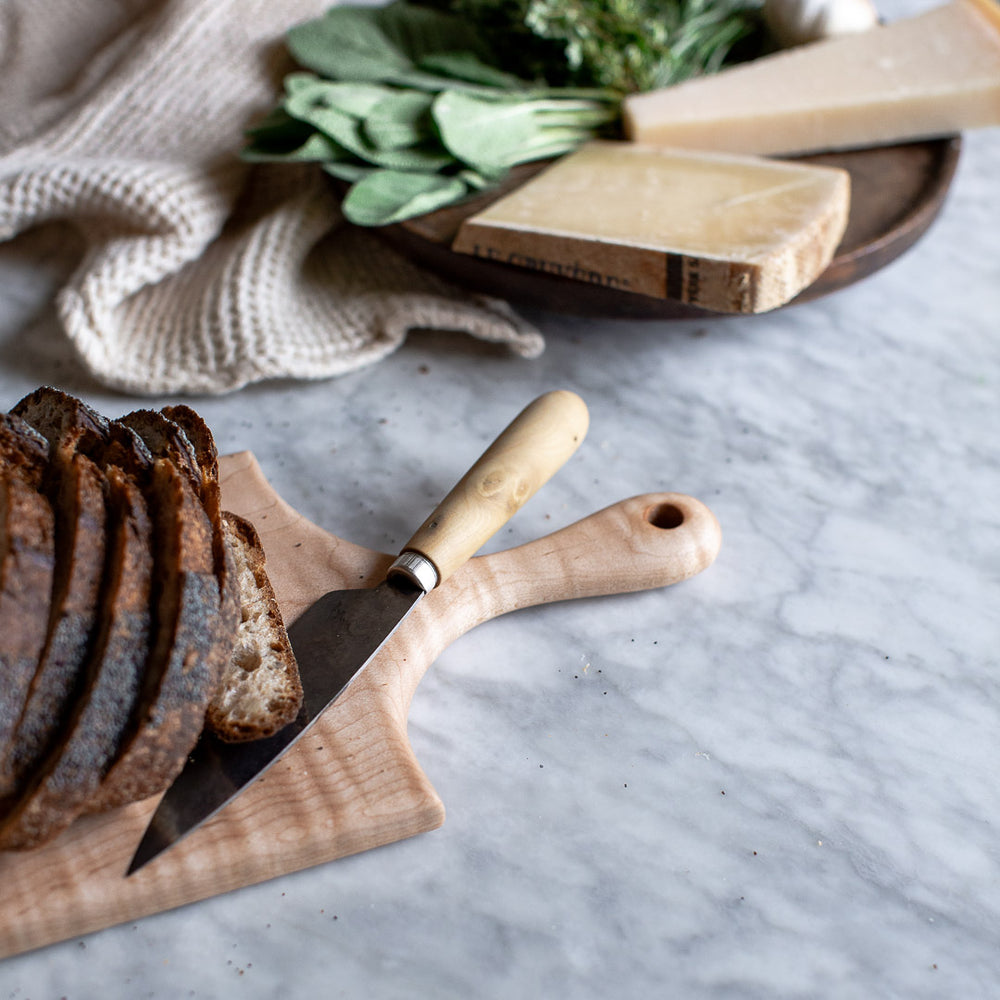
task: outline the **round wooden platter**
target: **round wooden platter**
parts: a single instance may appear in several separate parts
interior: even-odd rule
[[[830,265],[811,286],[792,302],[811,301],[846,287],[880,270],[910,248],[927,230],[942,208],[956,169],[961,149],[960,135],[921,142],[803,157],[802,161],[841,167],[850,172],[852,185],[851,208],[846,232]],[[450,248],[461,222],[527,180],[546,166],[543,162],[517,167],[499,189],[444,209],[375,231],[409,258],[462,287],[505,299],[516,306],[579,315],[642,319],[686,319],[720,315],[677,302],[635,294],[453,252]]]

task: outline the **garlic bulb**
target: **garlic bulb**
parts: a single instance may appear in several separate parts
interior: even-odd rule
[[[775,40],[781,47],[788,47],[848,33],[867,30],[878,23],[878,14],[870,0],[765,0],[763,8],[764,21]]]

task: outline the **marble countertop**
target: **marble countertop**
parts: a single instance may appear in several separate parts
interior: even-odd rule
[[[529,361],[459,335],[420,333],[389,359],[358,373],[315,384],[274,383],[196,402],[225,452],[252,448],[279,494],[314,522],[369,548],[393,550],[508,419],[545,389],[571,387],[589,403],[592,428],[581,450],[490,545],[497,549],[532,539],[632,494],[674,489],[703,499],[719,517],[725,542],[716,564],[699,577],[665,590],[528,609],[486,624],[452,644],[423,679],[410,713],[410,742],[449,812],[440,831],[0,962],[0,998],[311,996],[477,998],[981,997],[995,993],[1000,925],[1000,697],[995,679],[1000,639],[1000,337],[1000,230],[996,199],[1000,130],[969,135],[944,213],[921,243],[879,274],[833,297],[765,316],[706,322],[618,322],[533,314],[548,340],[544,355]],[[54,381],[114,416],[137,405],[84,379],[56,325],[50,299],[74,261],[50,232],[38,231],[0,248],[0,395],[6,407],[35,385]]]

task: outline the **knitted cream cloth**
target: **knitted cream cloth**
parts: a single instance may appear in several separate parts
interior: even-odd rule
[[[380,359],[400,345],[409,329],[459,329],[532,357],[542,350],[541,336],[501,301],[461,293],[387,249],[374,234],[344,224],[324,175],[316,166],[247,166],[238,160],[243,130],[274,103],[287,62],[281,39],[288,26],[321,13],[330,0],[4,0],[0,5],[0,241],[47,220],[68,220],[81,234],[85,248],[80,265],[56,300],[61,321],[89,372],[108,385],[133,393],[220,393],[269,377],[319,378],[342,373]]]

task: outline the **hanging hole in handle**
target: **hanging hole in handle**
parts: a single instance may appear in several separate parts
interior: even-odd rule
[[[679,527],[685,520],[684,512],[674,504],[668,503],[662,503],[649,508],[646,513],[646,517],[649,523],[660,529],[673,529]]]

